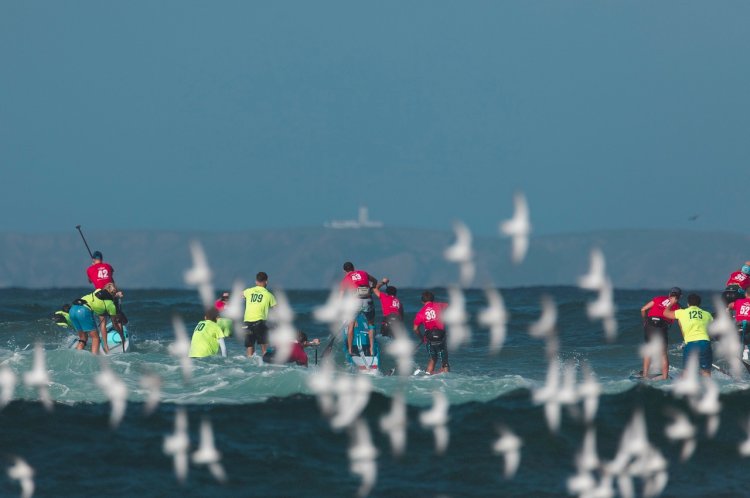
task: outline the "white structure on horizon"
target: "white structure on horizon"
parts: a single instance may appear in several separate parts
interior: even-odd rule
[[[380,221],[373,221],[369,219],[369,209],[365,206],[359,206],[359,215],[357,220],[333,220],[324,224],[326,228],[342,229],[377,228],[381,228],[385,225]]]

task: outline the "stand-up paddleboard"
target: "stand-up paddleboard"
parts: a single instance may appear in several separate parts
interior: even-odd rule
[[[651,374],[647,376],[643,376],[642,371],[638,371],[640,372],[635,372],[630,375],[629,379],[633,381],[654,381],[663,380],[659,378],[663,375],[661,373]],[[668,379],[671,379],[671,376],[668,376]]]
[[[119,333],[111,327],[109,323],[107,331],[107,339],[109,351],[107,354],[111,355],[130,351],[130,339],[127,330],[127,326],[123,326],[123,334],[125,338],[125,342],[123,346],[122,341]]]
[[[123,331],[125,338],[125,343],[123,348],[122,341],[118,332],[113,328],[112,324],[108,320],[107,329],[107,342],[109,349],[109,354],[117,354],[130,351],[130,338],[127,330],[127,326],[123,326]],[[76,335],[70,339],[69,348],[74,349],[78,346],[78,336]],[[103,347],[99,349],[104,353]]]
[[[347,361],[351,366],[353,370],[363,373],[372,375],[376,375],[379,371],[380,349],[376,340],[370,348],[367,321],[363,314],[359,313],[355,320],[352,345],[353,355],[347,350],[347,335],[348,329],[346,324],[342,327],[343,343],[343,347]]]
[[[412,376],[419,377],[432,377],[448,373],[436,368],[434,372],[431,374],[426,371],[419,368],[417,368],[412,374]]]

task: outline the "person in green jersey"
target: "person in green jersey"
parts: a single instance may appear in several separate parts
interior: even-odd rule
[[[222,331],[216,322],[219,312],[214,308],[210,308],[205,312],[204,319],[198,323],[193,332],[189,354],[190,358],[201,358],[215,355],[219,352],[220,346],[220,338],[223,342]]]
[[[701,300],[700,296],[696,294],[690,294],[687,299],[688,308],[676,310],[664,309],[663,316],[668,319],[676,319],[680,327],[685,345],[683,349],[683,367],[687,362],[691,354],[698,357],[701,374],[705,376],[710,376],[713,361],[711,344],[708,332],[708,325],[713,319],[711,313],[700,308]]]
[[[79,337],[77,349],[81,350],[85,348],[88,338],[92,339],[91,352],[98,355],[100,344],[105,352],[109,352],[107,341],[106,316],[113,317],[117,315],[117,311],[114,301],[114,297],[107,288],[97,290],[74,301],[69,314],[73,327]]]
[[[253,356],[256,344],[260,345],[263,354],[267,352],[268,336],[268,327],[266,323],[270,308],[276,306],[276,301],[274,295],[267,290],[268,275],[262,271],[256,274],[256,286],[244,290],[243,295],[246,303],[243,328],[246,332],[245,341],[246,353],[248,357]]]
[[[219,311],[219,315],[217,322],[222,331],[222,336],[219,341],[222,352],[222,356],[226,357],[226,347],[224,339],[232,335],[233,323],[232,319],[221,316],[226,305],[229,300],[230,296],[229,292],[224,291],[215,303],[215,308]]]
[[[61,327],[66,329],[71,328],[72,330],[73,325],[70,319],[69,313],[71,306],[67,304],[61,306],[60,310],[56,311],[51,317],[53,322],[57,325]]]
[[[227,354],[225,338],[231,336],[232,332],[233,325],[233,321],[229,318],[219,316],[217,319],[217,324],[221,331],[221,337],[219,338],[219,342],[222,354],[226,358]]]

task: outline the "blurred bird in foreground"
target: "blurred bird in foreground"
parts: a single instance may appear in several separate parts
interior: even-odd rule
[[[473,260],[474,254],[472,248],[472,234],[468,227],[460,221],[455,221],[453,226],[456,237],[456,242],[444,251],[444,256],[447,261],[459,264],[461,286],[465,287],[469,285],[475,276],[475,266]]]
[[[529,235],[531,231],[531,225],[529,219],[529,211],[526,199],[523,193],[517,193],[514,197],[514,214],[512,218],[500,224],[500,232],[503,234],[512,238],[512,259],[513,263],[518,264],[522,262],[525,257],[529,243]]]
[[[24,374],[24,384],[28,387],[37,389],[40,401],[48,411],[52,410],[53,404],[49,392],[49,388],[50,380],[46,365],[46,358],[44,349],[41,342],[36,342],[34,348],[33,358],[34,357],[32,369]]]
[[[33,496],[35,488],[34,477],[35,471],[25,460],[19,457],[13,457],[14,465],[8,468],[7,473],[10,479],[18,481],[21,487],[21,498],[30,498]]]

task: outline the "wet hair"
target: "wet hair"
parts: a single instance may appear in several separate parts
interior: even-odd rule
[[[303,343],[308,342],[308,338],[306,334],[302,331],[298,331],[297,335],[297,339],[300,344],[305,344]]]
[[[264,272],[260,271],[262,272],[258,272],[256,276],[256,281],[261,282],[267,282],[268,280],[268,275]]]
[[[387,286],[386,289],[386,294],[390,296],[396,296],[397,294],[397,288],[392,286]]]
[[[434,301],[434,294],[430,291],[424,291],[422,294],[421,299],[423,303],[430,302]]]
[[[108,282],[103,288],[105,290],[112,296],[114,297],[117,292],[117,290],[115,286],[112,282]]]
[[[101,252],[97,250],[92,255],[92,259],[99,260],[101,261],[103,258],[103,256]]]
[[[343,270],[349,272],[354,270],[354,266],[353,263],[346,261],[343,265]]]
[[[700,296],[694,293],[693,293],[689,295],[688,294],[687,301],[689,306],[700,306],[701,302],[701,300]]]
[[[212,321],[216,321],[219,315],[219,311],[215,308],[210,308],[205,311],[205,318]]]

